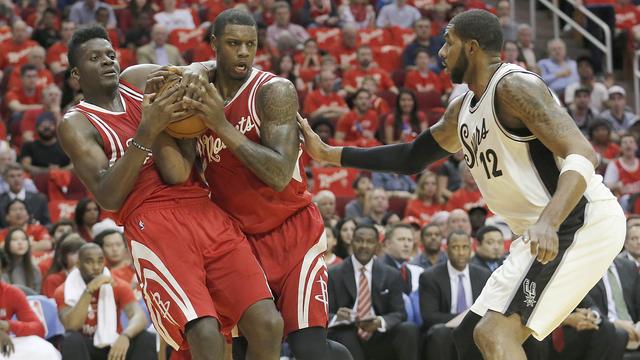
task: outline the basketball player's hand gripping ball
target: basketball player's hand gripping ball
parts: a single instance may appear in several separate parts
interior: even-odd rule
[[[193,98],[185,98],[185,105],[187,108],[195,113],[200,114],[203,119],[206,126],[215,131],[219,129],[221,125],[228,123],[224,114],[224,102],[221,96],[215,86],[207,81],[202,79],[197,80],[197,86],[201,91],[201,98],[199,101]]]
[[[174,113],[178,112],[183,106],[180,100],[184,94],[184,89],[180,88],[177,82],[173,82],[167,90],[159,93],[148,93],[144,95],[142,106],[142,119],[139,127],[142,131],[147,133],[151,139],[154,139],[169,126],[172,122],[176,120]]]

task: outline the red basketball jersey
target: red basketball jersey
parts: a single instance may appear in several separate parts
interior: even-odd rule
[[[198,138],[197,149],[205,167],[205,176],[211,190],[211,199],[223,209],[239,221],[243,232],[250,234],[258,234],[268,232],[283,224],[286,219],[311,202],[311,196],[307,189],[307,182],[300,156],[291,181],[283,191],[277,192],[263,182],[232,153],[215,133],[210,131]],[[261,86],[275,78],[273,74],[253,68],[252,73],[233,98],[225,107],[225,115],[227,120],[252,141],[260,144],[260,121],[256,109],[256,95]]]
[[[88,121],[94,126],[100,135],[103,143],[103,150],[109,161],[110,166],[114,165],[124,154],[136,132],[141,119],[143,94],[138,90],[121,80],[119,87],[119,93],[125,112],[113,112],[83,101],[68,111],[77,111],[83,114]],[[122,225],[127,217],[135,210],[148,204],[157,204],[161,202],[171,202],[177,198],[186,199],[208,196],[208,191],[196,176],[183,184],[171,186],[164,183],[153,165],[153,158],[147,157],[134,186],[121,208],[117,214],[117,222]]]

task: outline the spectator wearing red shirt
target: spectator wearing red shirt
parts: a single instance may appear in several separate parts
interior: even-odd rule
[[[319,74],[321,65],[321,58],[318,49],[318,45],[315,39],[310,38],[305,41],[303,51],[294,56],[295,68],[295,72],[304,82],[308,84],[312,83],[317,75]]]
[[[374,140],[378,127],[378,113],[371,109],[371,95],[369,91],[365,89],[359,89],[354,96],[354,108],[339,119],[337,125],[335,137],[336,141],[341,142],[357,142],[363,140]]]
[[[636,140],[634,136],[630,134],[626,134],[622,136],[620,143],[621,156],[608,164],[604,178],[604,183],[618,196],[627,195],[640,192],[640,160],[636,155],[638,148]]]
[[[366,0],[351,0],[344,2],[344,0],[338,9],[339,18],[343,28],[348,27],[356,29],[371,29],[375,28],[376,14],[374,7]]]
[[[41,321],[34,312],[29,304],[25,295],[19,288],[0,281],[0,354],[6,356],[11,359],[15,358],[24,359],[40,359],[61,360],[60,353],[54,348],[52,344],[43,339],[45,335],[45,327]],[[0,273],[4,272],[8,267],[9,263],[7,258],[3,252],[0,252]],[[10,348],[14,354],[9,354]],[[16,335],[10,337],[10,333]]]
[[[330,0],[305,0],[301,16],[301,23],[307,27],[332,27],[337,26],[339,20],[336,6],[334,2]]]
[[[44,226],[38,224],[30,223],[31,218],[31,214],[28,212],[26,203],[22,200],[15,198],[8,203],[6,207],[6,213],[5,218],[9,227],[0,231],[0,238],[4,239],[8,233],[8,228],[20,228],[24,230],[28,237],[33,254],[37,257],[39,252],[44,252],[52,250],[52,243],[51,238],[47,230]]]
[[[345,100],[333,90],[336,78],[335,74],[329,70],[325,70],[320,73],[319,78],[319,88],[311,92],[305,97],[303,111],[309,118],[312,123],[319,120],[324,119],[333,122],[349,111]]]
[[[477,207],[482,207],[486,208],[486,205],[466,163],[467,162],[461,161],[459,165],[459,171],[462,182],[461,187],[453,193],[447,204],[447,208],[450,212],[455,209],[462,209],[467,212],[472,208]]]
[[[113,276],[131,285],[132,289],[136,288],[137,282],[134,269],[132,265],[132,260],[127,250],[124,238],[122,233],[115,229],[108,229],[101,232],[94,237],[94,242],[101,247],[104,253],[106,264]]]
[[[24,112],[19,126],[20,132],[19,134],[13,134],[12,141],[17,147],[21,147],[24,142],[33,142],[36,138],[36,130],[38,119],[42,116],[52,117],[57,125],[62,119],[62,112],[60,107],[62,92],[55,84],[51,84],[44,89],[42,93],[42,103],[43,107],[40,109],[34,109]]]
[[[44,277],[42,285],[42,295],[53,298],[56,290],[66,279],[69,272],[77,265],[78,259],[78,251],[86,242],[76,233],[69,233],[61,239],[55,251],[52,265],[46,273],[47,275]]]
[[[431,221],[431,217],[437,212],[445,210],[445,205],[441,203],[437,194],[437,179],[435,174],[428,171],[426,171],[421,176],[416,186],[415,194],[417,198],[409,200],[405,209],[404,218],[412,216],[418,219],[423,223],[427,223]]]
[[[329,50],[329,51],[336,59],[341,70],[345,71],[357,65],[356,54],[359,44],[359,40],[356,27],[351,26],[344,26],[342,30],[342,40],[340,45]]]
[[[617,0],[614,5],[616,24],[616,28],[623,31],[629,31],[640,22],[640,10],[637,9],[635,4],[633,4],[631,0]]]
[[[431,58],[428,52],[424,49],[419,49],[416,54],[415,62],[416,66],[416,69],[408,71],[405,76],[404,86],[417,92],[435,92],[442,98],[446,98],[452,89],[451,82],[444,76],[446,76],[444,72],[436,73],[430,69]]]
[[[604,175],[606,168],[610,162],[617,158],[620,154],[620,147],[615,142],[611,141],[611,128],[609,124],[606,120],[598,119],[591,124],[589,128],[589,138],[594,149],[597,153],[600,160],[598,168],[596,169],[599,174]]]
[[[20,88],[9,91],[4,100],[12,114],[19,114],[31,109],[41,109],[42,107],[41,101],[42,91],[37,85],[38,79],[38,70],[34,65],[28,64],[20,68],[21,81],[22,83]]]
[[[375,111],[380,115],[388,114],[391,110],[387,101],[381,97],[377,95],[379,87],[377,81],[371,76],[366,76],[362,81],[362,88],[368,90],[371,94],[371,108]]]
[[[129,285],[118,279],[112,277],[104,264],[105,259],[103,252],[97,244],[85,244],[80,248],[78,267],[71,271],[65,282],[57,288],[54,295],[59,311],[59,317],[66,331],[60,346],[63,358],[79,360],[90,360],[96,357],[89,354],[97,353],[102,358],[146,360],[156,359],[155,346],[155,337],[144,330],[148,326],[146,318]],[[106,325],[100,321],[106,321],[98,315],[98,305],[99,301],[105,301],[104,306],[108,308],[108,303],[114,302],[116,314],[112,315],[117,323],[117,334],[110,333],[108,329],[104,330],[107,340],[100,347],[96,347],[94,336]],[[120,323],[120,315],[123,310],[126,314],[128,321],[127,327],[123,329]]]
[[[362,82],[366,76],[371,76],[377,81],[379,88],[384,91],[390,91],[398,95],[398,90],[388,73],[374,65],[373,60],[373,53],[371,48],[365,45],[358,48],[356,54],[358,66],[349,70],[345,71],[343,78],[343,85],[348,94],[353,94],[358,88],[362,87]]]
[[[38,43],[29,39],[28,25],[24,21],[20,20],[16,20],[13,24],[12,29],[12,37],[0,45],[0,70],[3,70],[9,66],[16,68],[27,63],[27,54],[30,47],[38,46]]]
[[[385,143],[388,144],[413,141],[419,134],[428,128],[428,121],[426,115],[422,112],[417,110],[417,102],[415,94],[411,91],[404,89],[398,95],[394,112],[386,116],[384,124],[385,138]]]
[[[52,8],[45,8],[35,30],[32,35],[32,39],[36,41],[44,48],[48,48],[61,39],[58,33],[59,22],[58,17],[58,12]]]
[[[100,220],[101,210],[96,201],[89,198],[84,198],[79,201],[74,214],[76,226],[77,226],[78,232],[87,242],[93,242],[92,227]]]
[[[46,62],[49,66],[50,69],[53,74],[59,74],[65,71],[69,67],[67,53],[68,50],[67,45],[75,29],[75,24],[71,21],[66,20],[61,23],[60,40],[47,49]],[[131,2],[135,4],[135,1]]]
[[[75,224],[74,222],[68,219],[62,219],[53,224],[49,231],[51,238],[53,244],[54,252],[50,252],[45,256],[41,257],[37,263],[39,269],[44,278],[47,275],[54,262],[55,252],[59,246],[61,240],[67,236],[67,234],[71,233],[76,231]],[[51,289],[51,296],[47,296],[52,298],[54,291],[58,284]]]
[[[39,46],[30,48],[27,57],[27,64],[25,66],[30,64],[35,66],[38,72],[36,86],[39,88],[44,89],[45,87],[54,83],[54,78],[52,73],[46,67],[45,63],[46,53],[45,49]],[[18,90],[22,85],[20,71],[11,72],[8,87],[9,91]]]

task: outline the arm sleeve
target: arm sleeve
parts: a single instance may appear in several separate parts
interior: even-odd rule
[[[17,320],[9,320],[9,330],[17,336],[26,336],[35,335],[40,337],[44,337],[45,333],[43,325],[31,308],[27,301],[26,296],[21,291],[16,288],[15,291],[11,290],[12,301]]]
[[[364,148],[346,147],[342,149],[341,162],[342,166],[352,167],[367,170],[375,171],[392,172],[409,175],[417,173],[421,171],[432,163],[440,159],[451,155],[436,142],[431,133],[430,128],[422,133],[411,143],[407,143]]]

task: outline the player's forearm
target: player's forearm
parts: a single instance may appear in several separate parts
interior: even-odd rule
[[[560,226],[575,207],[585,192],[587,185],[583,177],[575,171],[567,171],[559,177],[556,191],[540,216],[538,222],[545,222],[551,225],[557,232]]]
[[[81,296],[75,306],[71,307],[68,311],[60,316],[60,319],[66,331],[77,331],[81,330],[85,322],[86,318],[88,314],[88,308],[90,304],[91,299],[91,295],[85,291]]]
[[[190,177],[195,157],[188,154],[184,154],[181,149],[176,140],[165,133],[161,133],[154,143],[153,147],[154,163],[160,174],[164,182],[171,185],[184,183]],[[193,147],[193,141],[190,141],[191,147]]]

